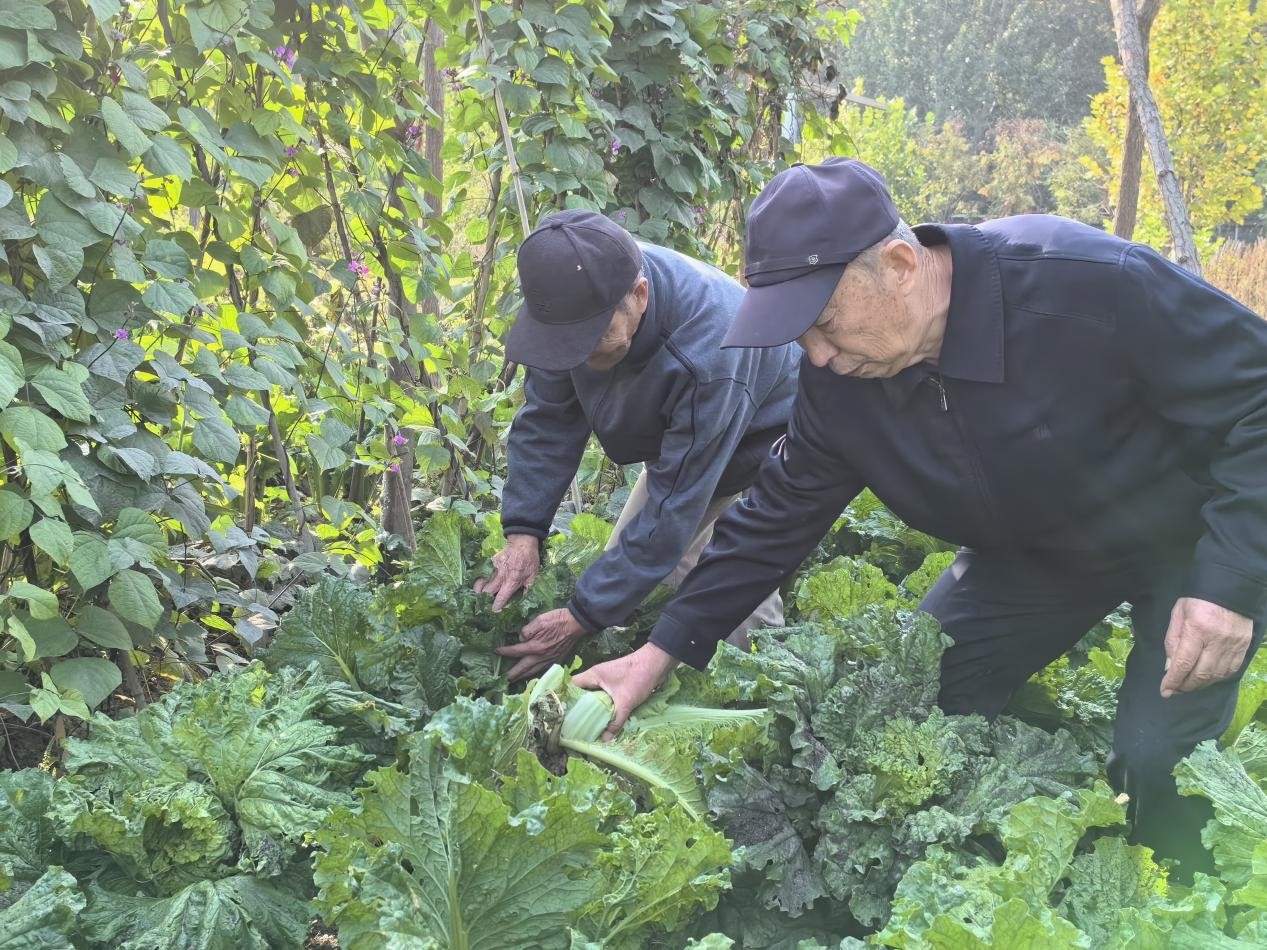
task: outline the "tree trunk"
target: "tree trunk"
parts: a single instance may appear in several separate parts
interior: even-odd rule
[[[1113,234],[1128,240],[1132,239],[1137,219],[1139,190],[1144,146],[1142,131],[1136,111],[1134,94],[1129,97],[1127,125],[1123,151],[1121,174],[1113,224]],[[1162,0],[1140,0],[1138,20],[1145,75],[1149,73],[1149,39],[1152,25],[1162,4]]]
[[[1191,224],[1181,191],[1158,108],[1151,92],[1143,63],[1144,57],[1134,0],[1112,0],[1119,49],[1131,94],[1157,178],[1164,205],[1167,222],[1172,238],[1174,259],[1177,264],[1192,273],[1200,275],[1200,263]]]

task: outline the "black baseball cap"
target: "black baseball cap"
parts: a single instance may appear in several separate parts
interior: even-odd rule
[[[819,165],[796,164],[774,176],[753,202],[746,221],[745,276],[748,286],[722,347],[772,347],[795,340],[813,326],[831,297],[847,263],[894,231],[900,217],[882,177],[874,169],[856,159],[830,158]]]
[[[519,247],[517,265],[524,301],[506,339],[507,356],[513,361],[544,370],[570,370],[582,364],[599,344],[620,302],[632,288],[642,266],[642,254],[635,241],[624,229],[604,216],[590,211],[566,210],[543,219]]]

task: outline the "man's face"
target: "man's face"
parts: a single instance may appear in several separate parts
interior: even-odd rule
[[[640,279],[631,293],[625,298],[617,309],[602,339],[586,361],[586,365],[593,370],[603,371],[612,369],[623,360],[628,353],[634,336],[645,312],[647,301],[647,282],[645,277]]]
[[[835,374],[863,378],[889,378],[918,361],[921,332],[895,282],[895,275],[882,266],[874,272],[856,261],[846,267],[830,299],[817,320],[797,341],[813,365],[830,368]]]

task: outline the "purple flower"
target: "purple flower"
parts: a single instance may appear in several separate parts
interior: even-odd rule
[[[358,277],[365,277],[369,275],[370,271],[367,265],[360,261],[352,261],[347,264],[347,269],[352,273]]]
[[[300,175],[300,170],[294,167],[289,167],[286,171],[289,176],[297,179]]]
[[[119,328],[114,331],[113,335],[116,340],[123,341],[127,340],[129,337],[129,331],[124,328]]]
[[[614,157],[618,155],[622,144],[620,139],[618,137],[614,137],[611,142],[610,148],[611,154]]]
[[[296,157],[299,153],[300,149],[296,146],[287,146],[284,150],[285,157],[291,158]]]
[[[285,65],[288,69],[292,69],[297,59],[297,51],[292,50],[285,46],[279,46],[273,50],[273,54],[278,61]]]
[[[625,221],[627,216],[625,211],[620,211],[618,214],[618,221],[623,224]]]
[[[407,440],[403,435],[398,434],[393,437],[392,441],[395,446],[402,446],[406,444]]]
[[[390,471],[395,474],[400,474],[401,470],[399,464],[392,464],[390,467]]]
[[[412,124],[407,128],[406,133],[407,137],[412,138],[418,138],[422,133],[422,128],[416,124]]]

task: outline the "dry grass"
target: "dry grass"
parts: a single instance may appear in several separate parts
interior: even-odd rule
[[[1205,279],[1261,315],[1267,317],[1267,237],[1250,244],[1229,241],[1212,258],[1205,270]]]

